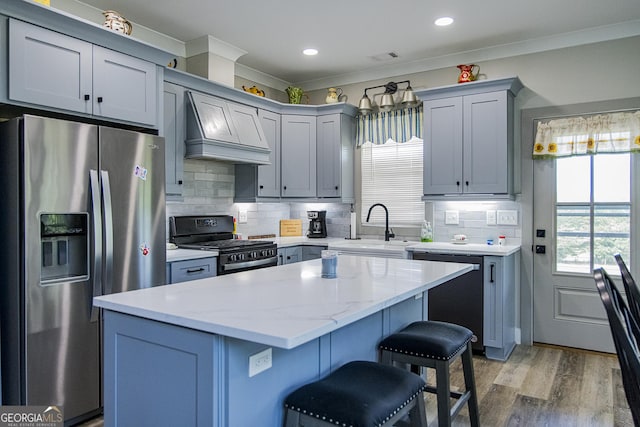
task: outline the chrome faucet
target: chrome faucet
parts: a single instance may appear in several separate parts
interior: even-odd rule
[[[368,214],[365,222],[369,222],[371,212],[374,207],[378,206],[382,207],[385,211],[385,241],[389,241],[391,237],[392,239],[396,235],[390,231],[389,226],[389,215],[387,207],[384,204],[378,203],[372,205],[369,209]]]

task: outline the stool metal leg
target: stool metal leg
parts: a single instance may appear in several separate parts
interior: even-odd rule
[[[466,351],[461,355],[466,391],[470,393],[468,403],[470,421],[471,427],[479,427],[479,415],[475,380],[474,375],[472,351],[471,342],[469,342]]]

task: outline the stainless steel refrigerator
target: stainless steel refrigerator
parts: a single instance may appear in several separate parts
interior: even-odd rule
[[[161,137],[119,129],[33,116],[24,116],[0,124],[0,188],[2,192],[0,215],[0,309],[2,381],[2,397],[4,405],[62,405],[67,425],[100,412],[102,404],[101,363],[101,326],[99,312],[91,303],[94,296],[166,284],[166,246],[164,141]]]

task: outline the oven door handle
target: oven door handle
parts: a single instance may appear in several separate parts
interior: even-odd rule
[[[252,267],[268,265],[277,265],[277,256],[273,256],[275,257],[266,258],[258,260],[242,262],[222,265],[221,268],[224,271],[232,271]]]

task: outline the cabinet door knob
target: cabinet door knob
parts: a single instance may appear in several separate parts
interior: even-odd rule
[[[460,185],[460,181],[456,181],[456,185],[459,186]]]
[[[283,186],[283,189],[286,190],[287,188],[287,186]]]
[[[183,181],[182,180],[178,180],[178,185],[182,185],[183,183]]]
[[[89,94],[85,94],[84,96],[84,100],[87,101],[91,100],[90,99],[90,95]]]
[[[335,190],[338,190],[339,187],[337,186],[335,186]]]
[[[265,187],[262,185],[260,185],[259,188],[262,189]]]
[[[102,97],[98,97],[97,100],[98,103],[102,103],[103,102],[103,98]]]
[[[467,181],[465,182],[466,186],[469,186],[469,181]]]

